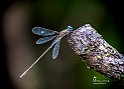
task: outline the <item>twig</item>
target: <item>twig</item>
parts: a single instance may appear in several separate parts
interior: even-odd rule
[[[123,79],[124,79],[124,56],[121,54],[114,48],[105,41],[99,33],[98,35],[98,32],[88,24],[85,25],[79,28],[74,31],[73,31],[69,34],[67,39],[73,50],[74,50],[76,54],[80,56],[81,59],[85,61],[88,66],[89,64],[89,67],[104,75],[106,75],[108,77],[120,80]]]

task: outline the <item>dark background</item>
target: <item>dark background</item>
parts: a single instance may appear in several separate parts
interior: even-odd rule
[[[8,47],[9,41],[6,41],[5,30],[4,32],[5,27],[4,23],[5,13],[7,12],[11,5],[18,3],[21,3],[22,7],[27,5],[29,6],[28,10],[29,12],[27,16],[28,18],[28,23],[27,27],[31,32],[32,27],[35,26],[40,26],[57,30],[59,27],[59,29],[63,29],[68,25],[70,25],[76,28],[86,23],[90,23],[92,24],[94,28],[98,29],[98,32],[103,35],[104,38],[114,47],[121,53],[124,54],[123,40],[123,33],[124,35],[123,28],[123,22],[124,16],[123,18],[124,9],[123,11],[124,6],[122,0],[116,0],[118,1],[110,0],[88,0],[87,3],[93,1],[91,2],[96,2],[100,3],[105,7],[102,9],[105,9],[104,15],[100,21],[97,21],[97,16],[97,14],[99,18],[99,12],[97,12],[93,15],[92,12],[95,12],[93,11],[89,11],[89,12],[86,11],[89,10],[90,6],[91,5],[84,7],[84,10],[87,10],[83,12],[80,13],[80,11],[77,13],[75,9],[73,12],[74,7],[70,10],[72,4],[79,1],[83,5],[85,5],[86,0],[57,0],[53,0],[53,2],[58,2],[60,1],[62,4],[62,8],[60,7],[59,9],[59,5],[52,3],[52,0],[45,0],[47,1],[41,0],[1,0],[0,3],[0,35],[1,41],[0,45],[1,55],[0,62],[1,76],[0,81],[1,79],[1,89],[23,89],[23,87],[19,88],[20,87],[16,85],[16,80],[13,79],[12,74],[10,76],[10,71],[11,71],[8,67]],[[124,85],[119,81],[111,80],[111,83],[107,85],[94,85],[96,86],[91,85],[91,88],[87,81],[84,83],[83,80],[88,78],[80,78],[89,74],[88,73],[87,70],[82,76],[80,72],[79,72],[84,63],[82,65],[82,62],[78,60],[79,62],[76,61],[76,64],[74,64],[74,59],[72,63],[70,66],[74,67],[67,70],[68,74],[75,74],[71,77],[75,77],[72,80],[73,82],[68,85],[67,83],[67,86],[62,88],[83,89],[92,89],[90,88],[98,89],[102,89],[102,87],[108,89],[120,89],[124,88]],[[44,89],[57,89],[56,84],[52,83],[54,80],[50,83],[54,85],[50,85],[47,81],[43,82],[45,87]],[[29,33],[28,36],[31,37],[32,41],[29,41],[29,43],[33,43],[38,37],[39,36],[35,36],[31,33]],[[42,75],[45,77],[48,77],[52,79],[51,76],[45,74],[47,74],[46,69],[47,71],[47,67],[44,67],[43,72],[46,72]],[[83,21],[80,20],[80,18],[76,18],[75,15],[76,13],[78,17],[82,16],[86,13],[84,12],[87,12],[86,15],[82,19]],[[49,63],[45,63],[47,64],[40,63],[45,66],[49,66],[51,64]],[[94,17],[88,17],[89,16],[90,12],[96,19],[91,19]],[[40,82],[38,87],[34,88],[37,89],[42,89],[40,86]],[[33,49],[35,52],[38,51],[39,47],[35,48],[37,49]],[[41,75],[37,74],[36,74],[38,77],[35,79],[40,78]],[[48,4],[44,4],[44,7],[42,3],[42,2],[45,3],[49,2]],[[66,83],[70,82],[71,76]],[[67,17],[65,21],[63,21],[63,17],[64,18]],[[64,50],[62,50],[61,54],[63,55]],[[44,9],[40,8],[40,6],[45,8],[47,9]],[[41,52],[34,57],[36,58]],[[68,55],[67,55],[70,59],[72,57]],[[23,69],[20,73],[24,71],[26,69]],[[64,81],[59,83],[65,83],[63,82],[67,80],[62,80]],[[58,87],[60,87],[64,84],[60,84],[60,86]],[[82,9],[80,7],[82,6],[79,6],[79,9]],[[96,7],[97,10],[100,7]],[[54,9],[58,9],[55,12]],[[75,23],[79,21],[79,23],[75,24]],[[48,47],[44,47],[45,50]],[[86,84],[86,86],[83,85],[83,83]],[[61,11],[58,10],[61,8]],[[57,17],[56,13],[57,14],[59,15]],[[29,85],[24,85],[27,86],[31,86]],[[53,8],[52,6],[51,4],[53,4]],[[66,61],[64,62],[68,62],[70,61]],[[49,72],[47,73],[51,73],[53,72]],[[47,15],[50,14],[51,12],[51,15]],[[37,67],[35,70],[38,69]],[[71,12],[71,10],[72,11],[72,15]],[[47,59],[49,58],[50,60],[49,56]],[[54,75],[54,74],[55,73],[51,74]],[[56,82],[60,80],[55,81]],[[70,13],[69,15],[67,14]],[[60,58],[62,57],[61,55]],[[38,66],[41,67],[43,66]],[[62,75],[57,75],[60,76]],[[63,77],[64,79],[64,74]]]

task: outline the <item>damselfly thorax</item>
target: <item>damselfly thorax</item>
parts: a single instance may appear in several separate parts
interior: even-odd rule
[[[61,41],[62,38],[68,34],[69,34],[70,30],[69,32],[66,28],[65,30],[61,31],[59,35],[58,34],[58,39],[60,39]]]

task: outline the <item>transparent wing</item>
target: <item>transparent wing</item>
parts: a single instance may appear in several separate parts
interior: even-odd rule
[[[34,27],[32,30],[33,33],[39,35],[45,36],[52,35],[60,33],[59,32],[51,30],[45,28],[39,27]]]
[[[42,44],[47,42],[55,38],[57,35],[53,35],[55,36],[52,36],[40,38],[36,41],[36,44]]]
[[[53,49],[52,56],[53,59],[56,59],[57,55],[58,56],[60,48],[60,41],[58,41],[55,45]]]

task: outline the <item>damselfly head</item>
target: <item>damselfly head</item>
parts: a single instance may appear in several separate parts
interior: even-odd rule
[[[74,30],[73,27],[69,26],[67,26],[67,30],[70,31]]]

